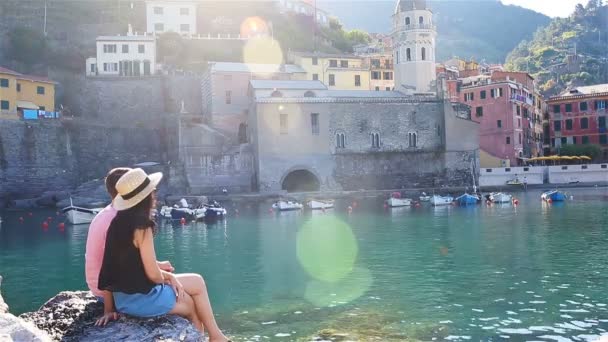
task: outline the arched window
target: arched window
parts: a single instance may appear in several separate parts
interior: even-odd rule
[[[345,135],[342,133],[337,133],[336,136],[336,147],[339,148],[345,148]]]
[[[304,93],[304,97],[314,97],[316,96],[314,92],[312,91],[307,91]]]
[[[423,46],[421,49],[421,58],[422,60],[426,60],[426,50]]]
[[[271,93],[271,97],[283,97],[283,95],[280,91],[276,90]]]
[[[371,133],[371,140],[372,148],[379,148],[380,146],[379,133]]]
[[[422,25],[424,24],[424,20],[423,16],[420,16],[419,19],[419,24]]]
[[[417,147],[417,133],[413,132],[409,132],[411,133],[408,133],[408,137],[409,147],[413,148]]]
[[[405,25],[408,26],[410,25],[410,17],[406,17],[405,20]]]
[[[412,49],[408,48],[406,50],[406,59],[407,61],[411,61],[411,50]]]

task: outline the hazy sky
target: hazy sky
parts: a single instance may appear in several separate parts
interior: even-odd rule
[[[501,0],[503,4],[512,4],[531,9],[549,16],[552,17],[566,17],[571,14],[574,10],[576,4],[581,2],[584,6],[589,0]]]

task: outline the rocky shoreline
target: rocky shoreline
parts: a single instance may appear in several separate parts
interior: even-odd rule
[[[48,301],[37,311],[23,314],[17,317],[8,312],[8,307],[0,296],[0,341],[34,341],[38,342],[57,341],[69,342],[84,341],[108,341],[112,340],[131,341],[171,341],[200,342],[205,341],[204,336],[191,325],[189,321],[174,315],[169,315],[148,319],[142,319],[130,317],[123,315],[116,321],[105,327],[95,327],[94,322],[103,314],[103,307],[89,291],[81,291],[73,292],[67,291],[60,293]]]

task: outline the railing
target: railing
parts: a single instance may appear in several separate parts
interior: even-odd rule
[[[510,99],[513,101],[524,103],[529,105],[533,105],[533,100],[525,96],[521,95],[514,94],[513,96],[512,94]]]
[[[422,29],[425,30],[436,30],[436,26],[431,24],[412,24],[408,25],[405,25],[400,29],[405,31]]]

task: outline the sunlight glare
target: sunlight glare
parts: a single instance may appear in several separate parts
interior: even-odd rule
[[[313,217],[303,225],[298,233],[297,238],[297,255],[299,262],[312,278],[325,282],[336,283],[340,281],[352,272],[358,253],[358,246],[354,235],[350,227],[344,222],[332,215]]]
[[[259,36],[248,40],[243,49],[243,59],[244,63],[259,64],[272,64],[276,66],[277,72],[283,62],[283,53],[279,43],[275,40],[266,36]]]

